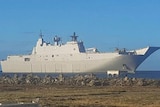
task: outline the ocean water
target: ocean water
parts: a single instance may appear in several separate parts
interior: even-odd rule
[[[135,71],[135,73],[133,73],[121,74],[120,77],[125,77],[126,75],[130,78],[137,78],[152,79],[159,79],[160,81],[160,71]],[[100,78],[106,78],[107,76],[107,74],[105,73],[96,73],[95,75]],[[0,72],[0,76],[7,75],[13,76],[15,74],[11,73],[4,73]],[[51,76],[56,77],[60,74],[50,73],[49,74],[47,73],[47,75],[51,75]],[[42,73],[44,74],[36,73],[38,74],[34,74],[32,75],[45,76],[46,74]],[[64,74],[64,76],[73,76],[78,74]],[[18,74],[21,75],[23,74]],[[86,74],[81,74],[84,75]]]
[[[127,74],[128,77],[135,78],[139,78],[152,79],[160,79],[160,71],[137,71],[133,74]]]

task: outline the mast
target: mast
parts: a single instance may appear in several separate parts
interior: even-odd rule
[[[38,41],[40,45],[40,47],[41,45],[42,47],[44,42],[43,37],[41,29],[40,32],[39,37],[40,37]]]
[[[71,35],[72,41],[77,41],[77,39],[78,35],[77,37],[75,31],[72,36]]]
[[[39,37],[42,38],[43,37],[41,29],[40,32]]]

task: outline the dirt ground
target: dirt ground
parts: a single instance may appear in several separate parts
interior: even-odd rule
[[[33,101],[37,101],[42,107],[143,107],[160,107],[160,87],[150,86],[151,87],[143,86],[132,87],[130,86],[102,86],[86,87],[88,86],[82,87],[60,86],[44,85],[40,86],[30,85],[2,85],[1,83],[0,88],[0,103],[16,103],[20,102],[29,103]]]

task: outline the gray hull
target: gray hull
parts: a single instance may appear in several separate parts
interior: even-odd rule
[[[75,73],[94,72],[102,72],[115,70],[118,71],[123,71],[134,72],[139,65],[150,55],[159,48],[155,47],[148,47],[148,48],[144,55],[133,55],[114,53],[103,53],[99,54],[99,53],[92,54],[80,53],[82,54],[77,54],[70,56],[63,55],[61,56],[60,55],[53,59],[49,58],[36,58],[38,57],[33,55],[27,56],[10,56],[8,60],[2,61],[1,60],[2,70],[4,72],[11,73],[15,72],[13,73]],[[28,58],[33,59],[35,60],[26,61],[23,59]],[[65,56],[66,57],[61,57],[63,56]]]

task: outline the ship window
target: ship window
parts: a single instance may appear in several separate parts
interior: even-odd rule
[[[24,61],[30,61],[30,58],[24,58]]]

